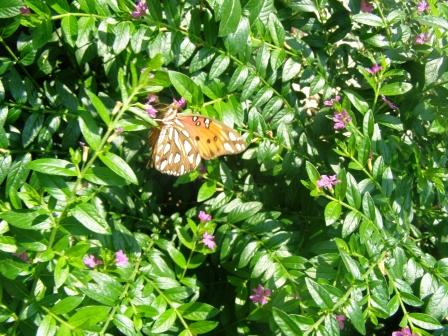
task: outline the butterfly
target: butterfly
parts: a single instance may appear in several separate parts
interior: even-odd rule
[[[246,149],[246,142],[238,132],[219,121],[201,115],[187,114],[177,114],[181,108],[181,104],[175,100],[166,110],[162,119],[156,119],[160,128],[154,128],[151,133],[149,141],[152,148],[152,153],[150,165],[165,174],[179,176],[187,173],[197,168],[202,159],[207,160],[213,159],[219,156],[231,154],[238,154]]]

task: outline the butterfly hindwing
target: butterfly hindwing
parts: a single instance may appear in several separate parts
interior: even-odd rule
[[[153,147],[152,160],[152,165],[158,170],[163,173],[171,175],[179,176],[195,169],[199,164],[201,160],[201,157],[194,142],[188,133],[188,131],[169,125],[161,127],[156,141]]]

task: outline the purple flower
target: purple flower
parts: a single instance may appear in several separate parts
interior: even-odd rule
[[[320,179],[317,182],[317,187],[320,189],[325,188],[323,189],[331,190],[333,189],[333,185],[334,186],[338,183],[340,183],[340,180],[337,179],[336,175],[329,176],[327,175],[322,175]]]
[[[338,95],[335,96],[335,97],[328,100],[325,100],[324,102],[324,106],[326,106],[330,107],[334,105],[335,103],[340,101],[341,97]]]
[[[115,253],[115,264],[118,266],[127,266],[129,261],[128,262],[128,258],[125,253],[121,250],[120,250]]]
[[[351,122],[352,119],[351,118],[345,110],[341,110],[340,112],[335,112],[334,116],[333,114],[334,129],[337,130],[345,128],[348,123]]]
[[[124,131],[122,127],[118,127],[115,129],[115,133],[118,135],[122,133]]]
[[[255,293],[249,297],[252,302],[255,303],[259,303],[263,305],[267,303],[268,302],[268,298],[271,294],[271,290],[267,288],[265,289],[262,285],[258,285],[258,287],[251,290]]]
[[[145,109],[147,113],[151,118],[155,118],[158,111],[151,105],[149,103],[147,106],[146,104],[146,109]]]
[[[423,12],[428,10],[429,8],[429,3],[428,5],[427,1],[420,1],[417,6],[417,10],[419,14],[423,13]]]
[[[20,9],[19,9],[21,14],[24,15],[29,15],[31,14],[31,10],[27,7],[24,6],[20,7]]]
[[[135,5],[135,10],[133,11],[131,15],[135,18],[137,18],[141,17],[145,15],[148,9],[146,2],[143,0],[139,0]]]
[[[198,215],[198,219],[199,218],[201,222],[207,222],[212,220],[212,216],[203,211],[200,211]]]
[[[184,108],[186,104],[186,101],[182,96],[179,100],[173,99],[173,103],[174,107],[178,109],[182,109]]]
[[[337,315],[336,318],[337,321],[339,326],[339,329],[342,330],[344,329],[346,317],[343,315]]]
[[[427,33],[421,33],[416,36],[415,41],[416,44],[421,45],[427,43],[429,40],[429,34]]]
[[[202,243],[210,249],[212,250],[215,249],[216,245],[215,241],[214,240],[215,237],[214,236],[209,234],[210,233],[205,232],[203,235]]]
[[[396,331],[392,332],[392,336],[417,336],[417,334],[413,333],[411,333],[411,329],[410,331],[409,327],[404,327],[406,328],[402,328],[401,331]]]
[[[379,64],[374,64],[372,67],[367,69],[367,71],[371,74],[375,74],[383,69],[382,68]]]
[[[158,103],[159,101],[159,100],[158,96],[153,94],[149,94],[147,98],[147,104],[149,104]]]
[[[393,111],[394,109],[394,111],[399,109],[395,104],[386,97],[383,94],[381,97],[384,103],[388,105]]]
[[[13,253],[13,255],[25,262],[29,262],[29,257],[27,253],[28,252],[24,252],[20,253]]]
[[[83,263],[90,268],[94,268],[98,265],[102,264],[101,260],[99,260],[93,255],[88,255],[83,258]]]
[[[372,4],[365,0],[361,0],[360,9],[363,12],[371,13],[372,12],[374,8]]]

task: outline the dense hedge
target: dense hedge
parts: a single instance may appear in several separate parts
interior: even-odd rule
[[[447,335],[448,279],[447,164],[448,96],[447,53],[448,5],[446,1],[352,0],[146,0],[0,0],[0,289],[0,333],[6,335],[357,335]],[[152,152],[147,137],[168,104],[183,97],[187,110],[220,120],[244,134],[249,148],[244,153],[203,162],[200,168],[176,179],[146,166]]]

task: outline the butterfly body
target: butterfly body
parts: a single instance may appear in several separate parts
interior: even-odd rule
[[[202,159],[209,160],[224,155],[241,153],[246,147],[246,143],[239,133],[221,122],[204,116],[191,114],[178,114],[178,106],[174,103],[169,106],[162,119],[158,120],[160,129],[153,129],[150,138],[150,142],[152,146],[151,165],[161,172],[166,174],[178,176],[185,174],[197,168]]]

